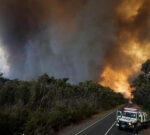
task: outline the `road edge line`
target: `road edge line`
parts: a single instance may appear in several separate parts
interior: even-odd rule
[[[107,131],[104,135],[107,135],[111,129],[112,129],[116,122],[116,120]]]
[[[79,132],[74,135],[78,135],[86,130],[96,124],[104,119],[109,116],[113,113],[117,111],[116,110],[110,113],[104,117],[98,120],[92,124],[85,128]]]

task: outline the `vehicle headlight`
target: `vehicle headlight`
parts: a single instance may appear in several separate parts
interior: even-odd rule
[[[118,120],[117,122],[119,123],[121,121]]]
[[[131,124],[133,123],[129,122],[129,126],[133,125]]]

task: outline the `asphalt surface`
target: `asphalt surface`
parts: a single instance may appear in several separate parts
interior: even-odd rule
[[[119,130],[116,126],[115,124],[116,120],[116,111],[112,113],[102,119],[101,119],[94,124],[90,126],[85,129],[84,129],[75,135],[134,135],[132,131],[123,130]]]

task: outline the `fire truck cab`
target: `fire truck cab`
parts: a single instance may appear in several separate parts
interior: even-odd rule
[[[119,129],[122,128],[126,128],[135,129],[135,128],[139,129],[147,120],[147,116],[146,112],[143,112],[138,110],[134,108],[124,108],[124,110],[122,111],[117,111],[116,116],[117,116],[116,121],[116,125]]]

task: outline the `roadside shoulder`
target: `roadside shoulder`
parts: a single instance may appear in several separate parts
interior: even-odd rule
[[[91,117],[87,119],[83,120],[80,122],[76,124],[73,124],[64,128],[57,133],[57,135],[74,135],[87,128],[93,125],[98,121],[106,117],[110,114],[117,110],[117,109],[122,107],[125,105],[120,105],[122,106],[119,106],[113,109],[107,111],[101,112],[97,114],[96,114]]]

